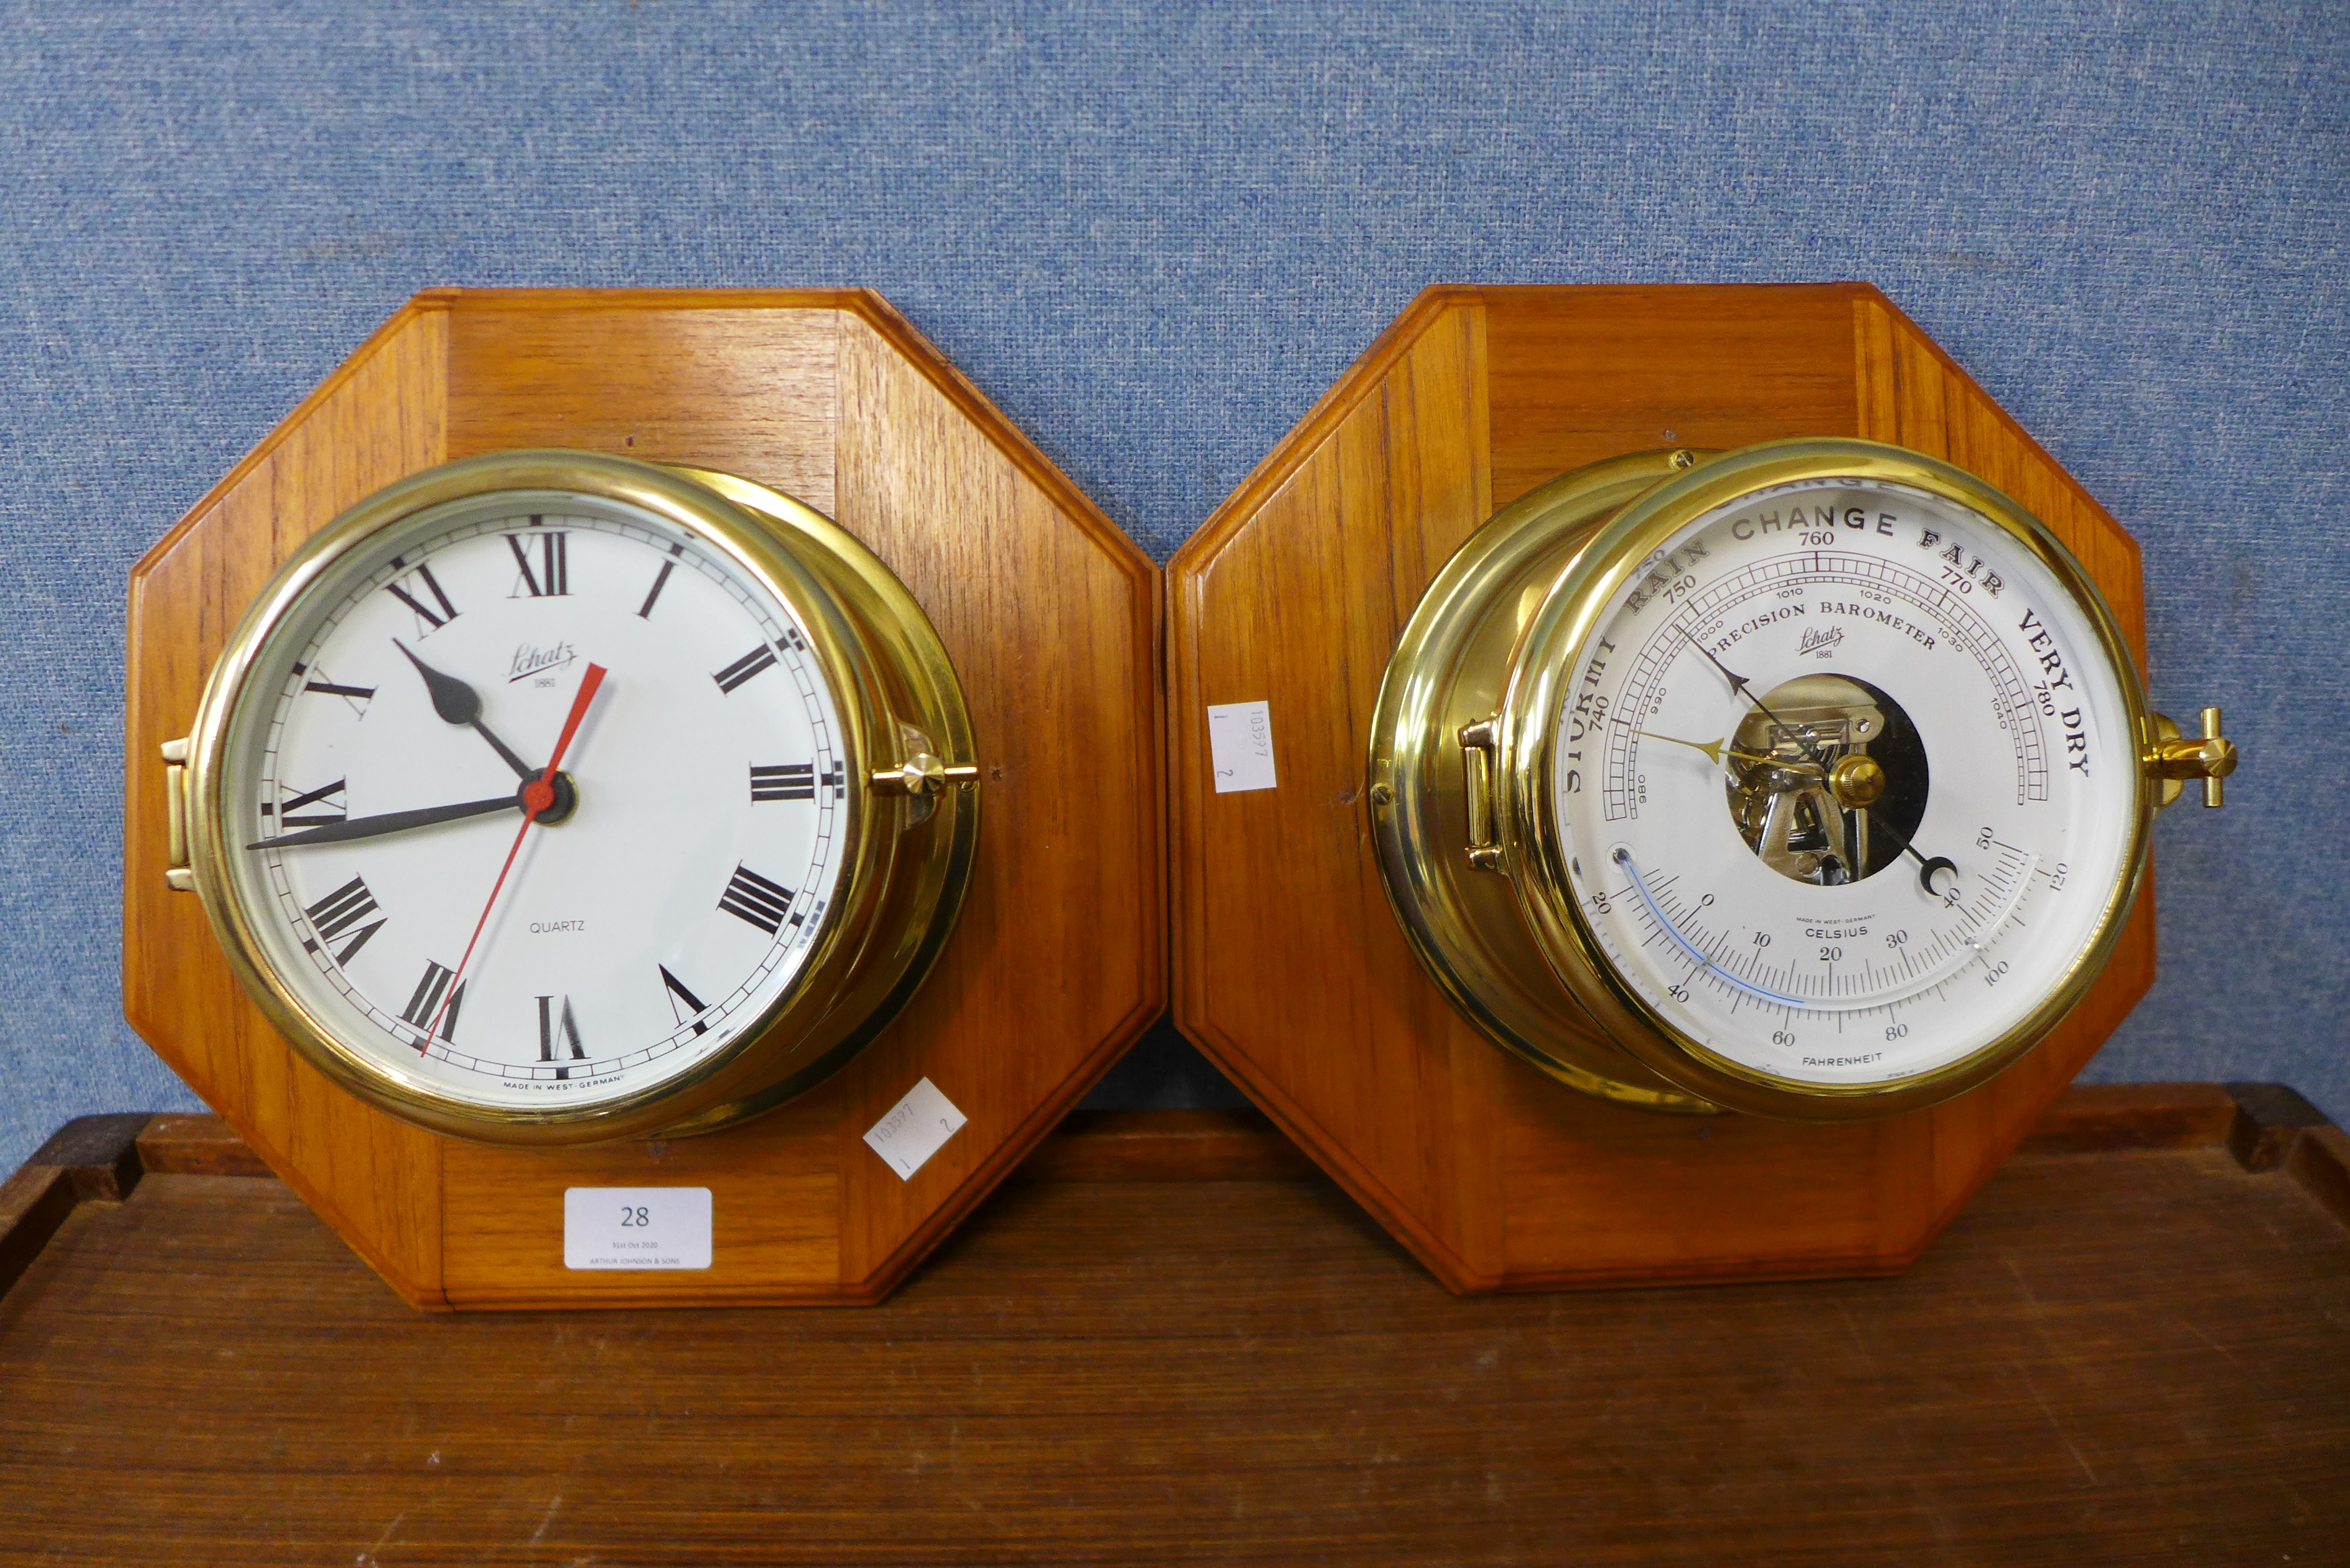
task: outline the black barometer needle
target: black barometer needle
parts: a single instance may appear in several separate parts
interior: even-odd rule
[[[1753,692],[1745,678],[1733,672],[1693,637],[1687,640],[1721,672],[1734,689],[1779,729],[1786,732],[1825,779],[1829,771],[1825,758],[1812,745],[1807,732],[1779,719]],[[1936,870],[1947,869],[1957,877],[1959,868],[1947,857],[1924,857],[1896,828],[1871,814],[1871,825],[1893,836],[1899,848],[1920,865],[1919,883],[1929,897],[1939,897],[1931,881]]]
[[[452,725],[467,725],[475,730],[526,784],[539,774],[481,722],[482,701],[476,690],[467,682],[430,667],[394,638],[395,646],[415,667],[425,682],[436,712],[441,719]]]

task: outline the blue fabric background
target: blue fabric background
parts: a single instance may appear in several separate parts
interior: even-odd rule
[[[2349,1122],[2345,590],[2350,10],[2339,5],[1624,5],[1545,11],[1479,3],[1242,10],[1119,0],[1094,9],[572,3],[460,7],[147,0],[132,6],[0,5],[0,1172],[72,1114],[193,1104],[120,1020],[118,975],[122,601],[132,561],[404,297],[432,283],[879,286],[1154,556],[1167,556],[1420,286],[1430,281],[1876,280],[2137,535],[2149,573],[2154,695],[2173,714],[2220,701],[2248,758],[2223,814],[2180,807],[2160,823],[2162,981],[2091,1070],[2092,1077],[2288,1080]],[[1232,1097],[1207,1066],[1162,1030],[1098,1092],[1103,1104],[1178,1104]]]

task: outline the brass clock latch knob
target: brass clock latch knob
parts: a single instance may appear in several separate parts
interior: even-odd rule
[[[2221,709],[2210,705],[2200,710],[2201,736],[2183,737],[2178,725],[2165,715],[2152,715],[2157,739],[2147,761],[2147,772],[2164,783],[2159,805],[2166,807],[2178,799],[2187,780],[2202,780],[2204,806],[2216,809],[2224,804],[2223,780],[2236,770],[2240,757],[2236,747],[2221,732]]]
[[[899,825],[903,832],[930,820],[949,786],[976,787],[981,773],[976,764],[949,764],[937,755],[931,737],[920,729],[901,722],[898,725],[899,752],[905,760],[894,767],[877,769],[868,774],[868,785],[876,794],[901,796],[907,804]]]
[[[901,826],[908,829],[928,819],[949,785],[976,786],[981,772],[976,764],[949,764],[937,755],[931,737],[920,728],[900,721],[897,723],[899,753],[905,760],[892,767],[875,769],[868,775],[868,784],[876,794],[901,796],[909,803]]]
[[[162,742],[160,749],[165,765],[164,774],[167,814],[168,856],[164,879],[169,889],[192,893],[195,887],[190,867],[186,779],[189,742],[185,737]]]
[[[981,771],[976,764],[950,765],[927,751],[919,751],[895,768],[878,770],[869,774],[869,786],[878,794],[925,797],[936,796],[950,784],[977,784]]]

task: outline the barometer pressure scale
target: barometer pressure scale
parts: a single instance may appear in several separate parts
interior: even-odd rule
[[[443,464],[387,489],[338,518],[283,566],[219,659],[168,781],[184,871],[247,991],[290,1042],[329,1076],[376,1106],[433,1130],[503,1144],[565,1144],[709,1130],[779,1104],[822,1078],[892,1017],[925,976],[951,929],[969,878],[977,819],[972,738],[961,688],[931,625],[890,572],[846,533],[792,498],[723,474],[571,452],[516,452]]]
[[[2016,504],[1960,469],[1915,452],[1862,441],[1809,439],[1713,454],[1663,451],[1596,464],[1534,491],[1476,533],[1436,577],[1399,641],[1378,700],[1367,782],[1380,867],[1395,910],[1421,961],[1454,1002],[1492,1037],[1570,1085],[1663,1111],[1740,1110],[1818,1120],[1887,1114],[1949,1097],[1998,1073],[2079,1000],[2116,939],[2145,869],[2150,815],[2197,777],[2213,806],[2236,758],[2210,709],[2196,739],[2150,711],[2113,614],[2064,545]]]

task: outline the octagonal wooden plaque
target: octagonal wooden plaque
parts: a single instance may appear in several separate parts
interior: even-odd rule
[[[1439,566],[1495,510],[1564,471],[1625,452],[1679,446],[1729,448],[1794,436],[1860,436],[1941,456],[2014,496],[2065,540],[2101,587],[2144,667],[2143,588],[2137,547],[2117,524],[1917,327],[1870,286],[1432,287],[1419,297],[1180,551],[1168,568],[1177,1023],[1451,1289],[1463,1292],[1895,1272],[1917,1257],[2148,988],[2155,965],[2151,881],[2101,980],[2055,1033],[1998,1078],[1941,1106],[1878,1121],[1835,1125],[1658,1116],[1586,1097],[1512,1058],[1458,1014],[1416,962],[1386,901],[1362,794],[1373,705],[1395,639]],[[1268,701],[1277,787],[1218,794],[1212,786],[1206,707]]]
[[[434,1308],[868,1302],[880,1298],[1035,1143],[1164,1006],[1159,598],[1155,566],[903,318],[873,292],[446,291],[420,294],[309,397],[139,563],[130,580],[126,772],[124,992],[130,1023],[405,1298]],[[550,1152],[494,1147],[439,1137],[366,1108],[296,1056],[239,990],[193,897],[168,891],[161,742],[186,732],[208,668],[246,606],[286,555],[346,507],[405,475],[448,459],[522,447],[577,447],[731,472],[796,496],[832,516],[889,564],[936,624],[965,686],[983,771],[978,861],[960,922],[932,976],[901,1015],[837,1075],[768,1116],[706,1137]],[[673,1186],[713,1189],[714,1264],[696,1273],[572,1272],[563,1266],[563,1194],[569,1186]],[[907,1181],[864,1145],[862,1135],[927,1076],[969,1121]]]

